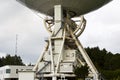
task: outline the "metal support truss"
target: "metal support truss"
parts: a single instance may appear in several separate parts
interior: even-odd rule
[[[37,76],[35,77],[40,77],[41,73],[43,75],[41,76],[49,80],[51,78],[53,80],[57,80],[64,77],[64,79],[69,79],[69,77],[74,78],[75,76],[73,69],[74,71],[74,66],[78,65],[82,66],[87,65],[89,68],[91,76],[93,80],[99,80],[98,76],[99,78],[98,72],[91,60],[86,52],[78,39],[78,38],[82,33],[84,30],[86,25],[86,21],[82,15],[80,18],[80,20],[75,21],[71,19],[70,15],[66,13],[63,14],[62,6],[60,5],[56,5],[54,8],[54,19],[49,19],[45,20],[45,26],[47,30],[51,35],[47,42],[45,49],[39,58],[38,61],[35,66],[33,70],[37,72],[35,73],[40,73],[35,75]],[[83,58],[79,58],[78,56],[75,55],[78,55],[82,57]],[[76,22],[79,22],[79,24],[76,24]],[[72,80],[74,80],[73,78]]]

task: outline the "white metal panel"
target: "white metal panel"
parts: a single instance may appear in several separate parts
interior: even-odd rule
[[[17,80],[35,80],[34,77],[35,79],[35,74],[32,70],[31,72],[19,72],[19,79]]]
[[[73,63],[60,63],[60,71],[58,72],[65,73],[73,73]]]
[[[39,65],[39,71],[41,71],[43,73],[47,73],[51,71],[50,63],[46,62],[40,62]]]
[[[76,58],[76,50],[64,50],[63,59],[65,61],[69,61],[67,62],[71,61],[74,62]]]
[[[50,61],[51,60],[51,56],[49,51],[46,51],[43,57],[43,60],[46,61]]]

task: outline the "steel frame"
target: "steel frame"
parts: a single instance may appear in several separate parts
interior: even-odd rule
[[[61,73],[59,72],[60,64],[63,61],[61,57],[62,57],[63,53],[63,50],[64,52],[66,45],[67,47],[69,43],[70,45],[74,45],[69,47],[70,48],[71,48],[75,49],[79,51],[79,55],[81,55],[84,60],[83,62],[81,59],[80,59],[76,57],[76,61],[77,59],[80,65],[81,64],[83,66],[87,64],[89,68],[91,73],[92,73],[93,80],[99,80],[99,75],[97,70],[91,60],[86,52],[78,39],[78,38],[82,33],[84,30],[86,25],[86,21],[83,16],[81,17],[80,24],[78,25],[74,22],[76,21],[71,20],[70,15],[66,13],[66,15],[68,16],[64,17],[62,7],[61,5],[55,5],[54,10],[54,19],[50,19],[49,21],[49,19],[45,20],[45,26],[47,30],[51,35],[49,39],[48,38],[46,46],[45,48],[41,54],[33,70],[36,71],[36,76],[37,77],[42,77],[39,75],[37,75],[37,73],[42,69],[39,69],[39,65],[42,61],[43,63],[43,58],[46,53],[46,51],[49,51],[51,58],[49,62],[50,62],[51,68],[51,72],[46,74],[47,73],[45,73],[41,76],[46,77],[52,77],[52,80],[57,80],[57,77],[65,78],[66,77],[75,77],[74,73]],[[73,41],[73,44],[72,44],[69,42]],[[67,43],[68,41],[68,44]]]

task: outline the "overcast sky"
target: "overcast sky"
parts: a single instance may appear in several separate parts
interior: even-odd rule
[[[49,36],[43,25],[43,20],[39,17],[33,12],[27,8],[23,6],[14,0],[0,0],[0,56],[4,56],[7,54],[8,54],[14,55],[15,53],[16,34],[18,34],[18,43],[17,48],[18,46],[18,51],[17,55],[20,55],[23,60],[24,63],[35,63],[37,60],[44,47],[45,42],[44,41],[45,38]],[[85,30],[83,33],[79,38],[84,47],[88,47],[88,46],[92,47],[99,46],[102,50],[102,48],[106,48],[109,51],[115,53],[120,53],[120,2],[119,0],[115,0],[113,1],[101,8],[95,11],[85,15],[86,21],[87,19],[87,25]]]

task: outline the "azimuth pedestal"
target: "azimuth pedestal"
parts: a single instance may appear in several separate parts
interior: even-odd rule
[[[68,12],[63,10],[61,5],[55,5],[54,10],[54,19],[50,19],[45,20],[46,28],[51,34],[51,35],[48,40],[46,40],[47,45],[46,45],[45,49],[41,55],[37,63],[34,68],[34,71],[36,71],[36,77],[38,78],[50,80],[57,80],[62,79],[73,80],[75,79],[74,68],[77,67],[88,65],[89,69],[89,75],[87,75],[91,77],[91,79],[98,80],[98,72],[94,65],[79,41],[78,38],[83,31],[84,31],[85,27],[86,21],[83,16],[81,17],[80,21],[76,21],[79,22],[79,26],[78,23],[77,25],[75,21],[71,20],[71,18]]]

